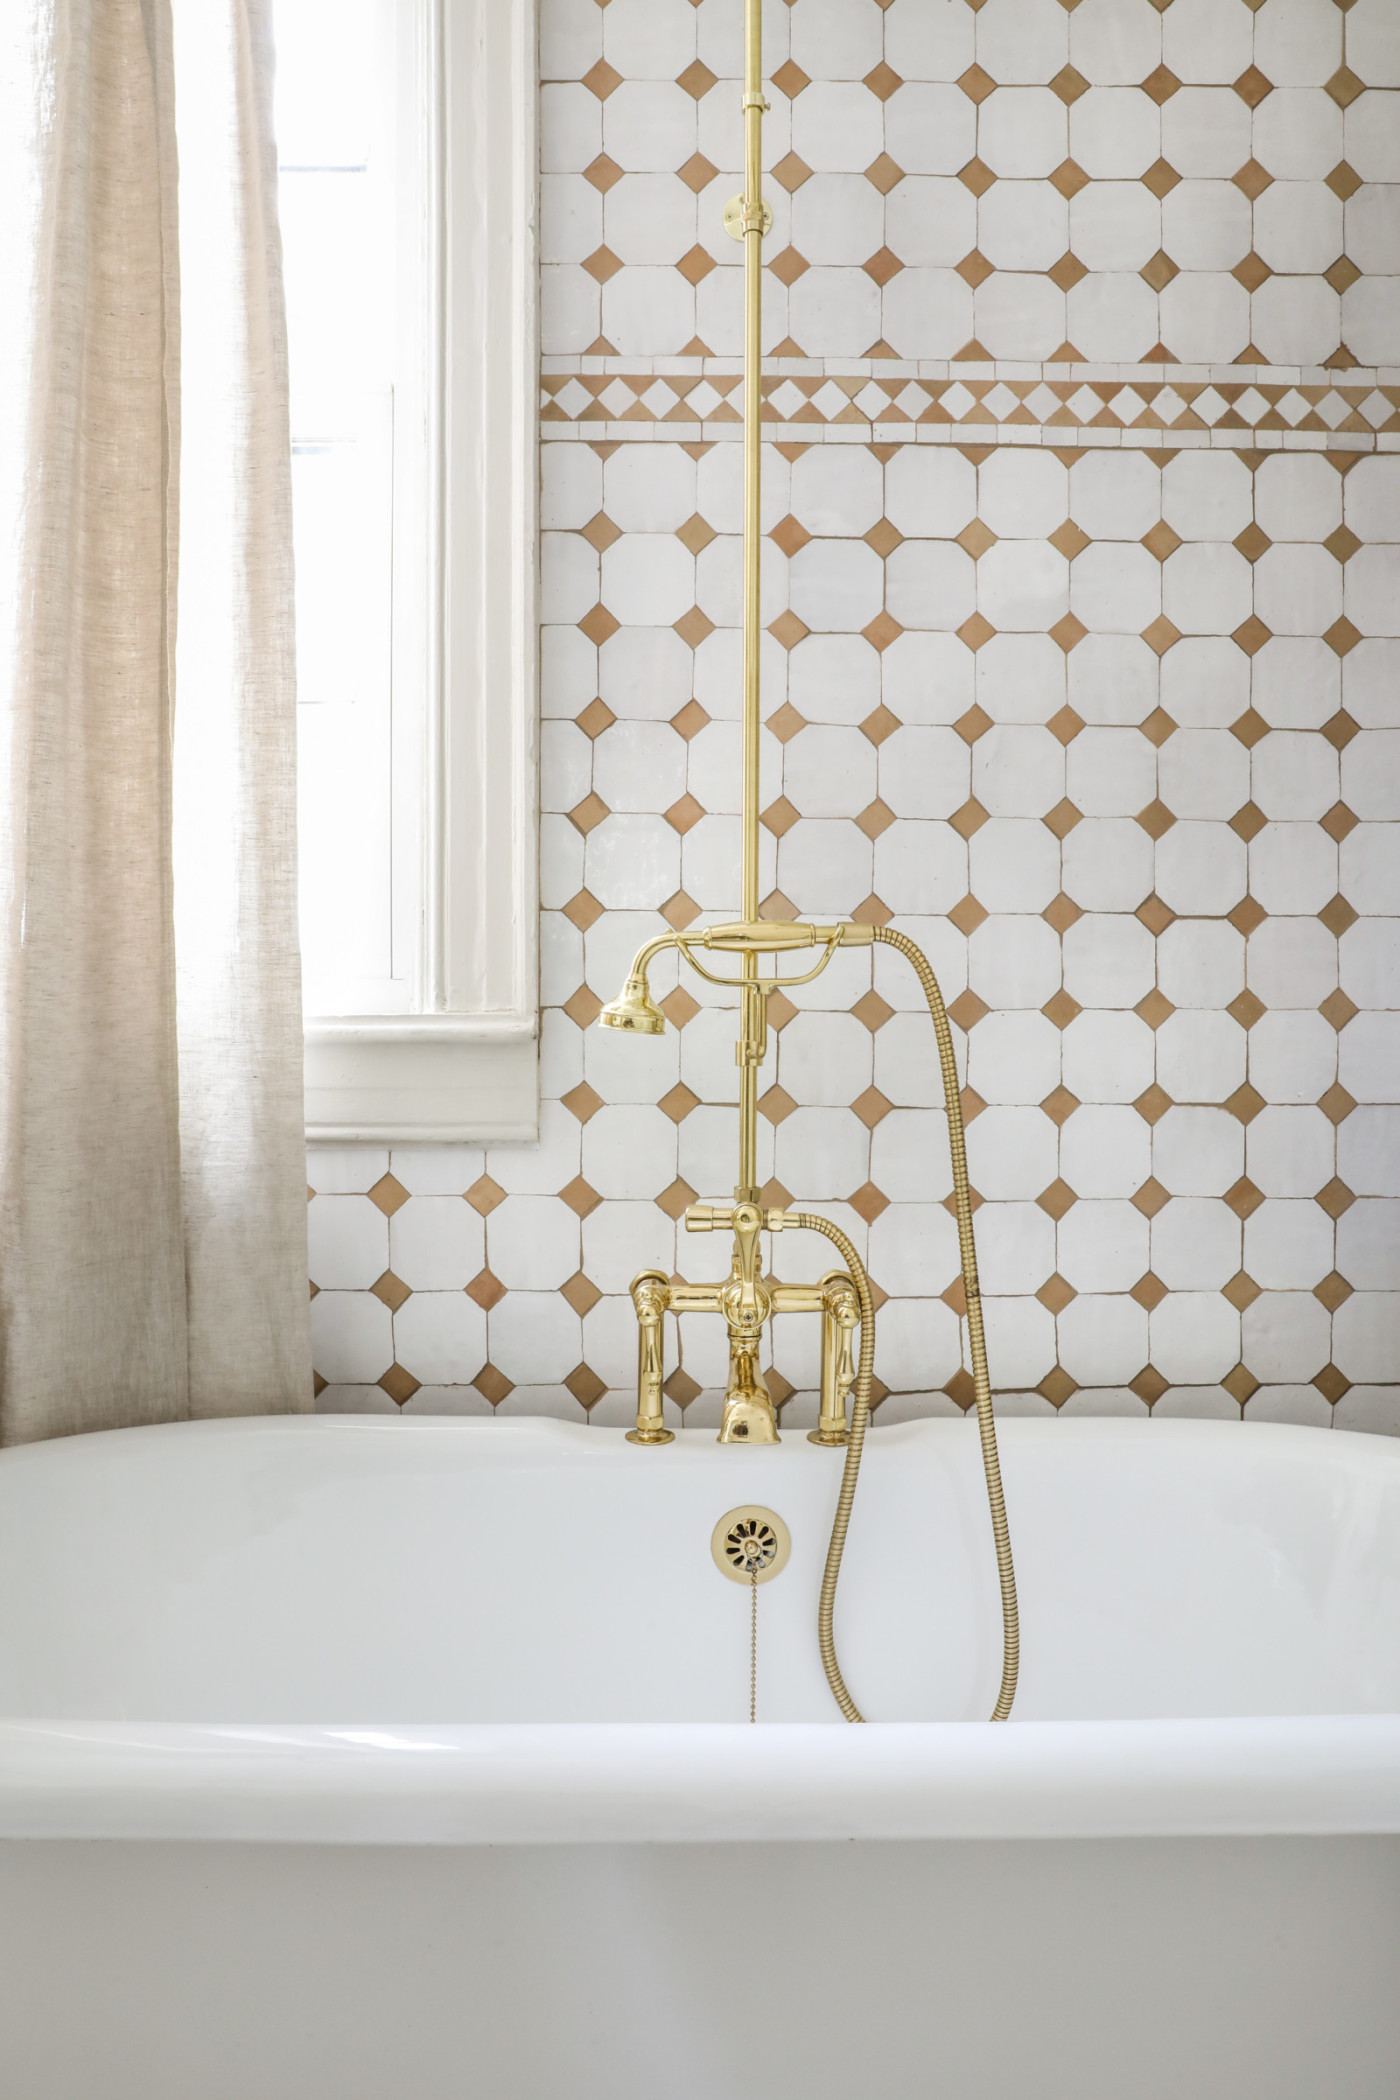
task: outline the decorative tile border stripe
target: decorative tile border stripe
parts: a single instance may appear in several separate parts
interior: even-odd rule
[[[1254,435],[1277,442],[1283,435],[1347,438],[1373,444],[1381,437],[1400,436],[1400,385],[1365,378],[1359,383],[1307,383],[1260,376],[1189,380],[1184,378],[968,377],[937,379],[857,373],[801,376],[777,372],[763,380],[764,421],[812,436],[838,425],[865,433],[897,427],[970,432],[1033,430],[1198,437],[1205,432],[1237,444]],[[541,383],[541,420],[545,424],[738,425],[742,420],[742,382],[739,373],[574,372],[544,374]]]

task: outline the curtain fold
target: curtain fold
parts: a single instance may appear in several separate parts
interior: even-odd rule
[[[310,1405],[295,886],[292,589],[286,363],[270,109],[271,41],[263,0],[175,0],[107,0],[17,0],[0,43],[0,183],[17,204],[0,249],[9,307],[0,354],[0,588],[5,598],[0,870],[0,1442],[202,1415],[297,1410]]]

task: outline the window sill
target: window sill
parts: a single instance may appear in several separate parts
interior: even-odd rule
[[[308,1139],[325,1142],[432,1143],[535,1140],[538,1136],[538,1032],[535,1019],[510,1016],[411,1015],[388,1017],[313,1019],[305,1023],[305,1114]]]

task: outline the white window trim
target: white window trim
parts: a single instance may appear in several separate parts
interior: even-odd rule
[[[535,0],[413,0],[407,9],[400,106],[421,147],[419,185],[434,358],[426,392],[431,491],[426,534],[431,593],[426,671],[429,729],[421,817],[425,855],[421,1013],[308,1019],[304,1033],[307,1137],[334,1142],[529,1140],[538,1136],[537,455],[537,44]]]

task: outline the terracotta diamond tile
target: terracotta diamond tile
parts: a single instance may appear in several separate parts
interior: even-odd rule
[[[371,1292],[393,1313],[398,1311],[412,1294],[411,1288],[391,1270],[386,1270],[370,1287]]]
[[[1246,1177],[1242,1176],[1226,1191],[1223,1199],[1232,1212],[1242,1220],[1247,1220],[1265,1200],[1262,1192]]]
[[[401,1408],[420,1388],[420,1382],[402,1366],[395,1362],[376,1383]]]
[[[599,285],[606,284],[623,266],[620,259],[606,246],[601,246],[583,261],[582,267]]]
[[[581,530],[581,536],[600,554],[607,551],[622,535],[621,530],[601,509]]]
[[[1133,1106],[1141,1117],[1151,1125],[1155,1125],[1173,1105],[1172,1098],[1155,1082],[1134,1100]]]
[[[617,717],[600,697],[594,697],[575,719],[577,725],[590,740],[594,740],[615,724]]]
[[[883,195],[888,195],[904,178],[905,172],[887,152],[882,152],[864,171],[865,178]]]
[[[1166,654],[1180,638],[1180,631],[1164,613],[1155,619],[1142,632],[1141,637],[1159,658]]]
[[[623,176],[624,170],[605,153],[600,153],[583,172],[584,179],[602,194],[606,194]]]
[[[789,513],[770,531],[768,536],[786,557],[791,558],[809,543],[812,536],[793,514]]]
[[[703,153],[695,152],[676,171],[682,181],[697,194],[709,185],[720,171]]]
[[[665,822],[681,836],[685,836],[705,814],[704,808],[692,794],[687,793],[663,813]]]
[[[1065,1029],[1084,1010],[1068,991],[1061,989],[1051,996],[1040,1010],[1059,1031]]]
[[[1177,730],[1179,724],[1159,705],[1138,725],[1140,732],[1159,750]]]
[[[788,702],[784,702],[766,721],[765,727],[784,745],[808,726],[805,718]]]
[[[581,1124],[585,1124],[604,1105],[602,1098],[588,1082],[582,1082],[561,1097],[562,1103]]]
[[[1058,1128],[1064,1124],[1080,1105],[1079,1099],[1065,1086],[1059,1085],[1038,1104],[1043,1112]]]
[[[1344,616],[1336,621],[1324,634],[1322,638],[1339,657],[1345,657],[1362,638],[1361,633],[1349,619]]]
[[[1138,273],[1151,289],[1160,292],[1179,274],[1178,265],[1160,248],[1140,269]]]
[[[811,266],[795,247],[789,246],[778,254],[767,267],[779,282],[790,288]]]
[[[1340,109],[1345,109],[1364,92],[1366,84],[1348,66],[1344,65],[1325,83],[1325,91]]]
[[[618,631],[620,623],[604,604],[599,602],[577,623],[587,639],[596,646],[601,646]]]
[[[864,835],[873,841],[882,835],[896,820],[894,812],[878,797],[856,817],[855,822]]]
[[[609,808],[595,790],[568,812],[570,822],[585,837],[610,815]]]
[[[1054,1315],[1062,1311],[1078,1296],[1076,1289],[1059,1272],[1054,1272],[1035,1293],[1036,1299]]]
[[[760,1191],[759,1200],[761,1207],[768,1209],[787,1209],[792,1207],[793,1201],[792,1194],[775,1175],[765,1183]]]
[[[867,1128],[872,1129],[890,1113],[893,1105],[880,1090],[872,1085],[854,1100],[851,1105],[853,1112]]]
[[[1221,1381],[1223,1389],[1243,1407],[1248,1401],[1259,1388],[1261,1382],[1241,1364],[1237,1364]]]
[[[1351,1382],[1334,1364],[1329,1364],[1315,1375],[1311,1382],[1329,1404],[1334,1405],[1350,1390]]]
[[[582,889],[563,908],[563,914],[580,932],[587,932],[602,914],[604,909],[587,889]]]
[[[993,274],[994,267],[980,251],[973,249],[955,266],[957,272],[970,287],[975,290]]]
[[[998,542],[998,536],[980,518],[975,518],[956,535],[956,542],[972,559],[977,560]]]
[[[1321,827],[1337,844],[1345,839],[1360,821],[1344,803],[1338,802],[1320,820]]]
[[[975,1387],[971,1374],[964,1369],[959,1369],[946,1383],[942,1391],[965,1413],[973,1407],[975,1400]]]
[[[1349,256],[1341,255],[1322,274],[1325,280],[1339,295],[1343,294],[1360,279],[1362,272]]]
[[[685,645],[693,649],[699,647],[714,631],[715,624],[698,605],[694,605],[673,624],[673,629]]]
[[[674,1222],[679,1221],[688,1207],[697,1200],[697,1191],[682,1178],[678,1177],[670,1186],[655,1197],[655,1204]]]
[[[493,1406],[499,1406],[514,1389],[514,1382],[496,1367],[488,1362],[472,1381],[474,1388]]]
[[[1229,923],[1239,932],[1247,938],[1263,924],[1268,915],[1263,906],[1252,896],[1247,895],[1225,915]]]
[[[872,892],[869,896],[854,908],[850,916],[854,923],[884,926],[890,924],[894,916],[893,912],[878,895]]]
[[[1137,1003],[1133,1010],[1155,1033],[1176,1010],[1175,1005],[1159,989],[1155,988]]]
[[[1252,522],[1242,530],[1233,543],[1237,551],[1252,564],[1258,561],[1273,544],[1268,535],[1256,523]]]
[[[1357,1105],[1354,1097],[1339,1083],[1334,1083],[1320,1098],[1317,1105],[1333,1125],[1338,1125],[1348,1117]]]
[[[964,1085],[960,1091],[960,1105],[965,1125],[970,1125],[988,1107],[986,1102],[972,1087]]]
[[[941,1299],[954,1313],[958,1319],[966,1318],[967,1304],[965,1285],[960,1273],[950,1283],[939,1295]]]
[[[794,194],[811,176],[813,171],[804,160],[792,150],[776,163],[770,171],[775,181],[786,191]]]
[[[465,1192],[464,1200],[482,1216],[486,1217],[506,1199],[506,1192],[490,1175],[484,1174]]]
[[[974,612],[956,630],[958,638],[975,653],[996,635],[996,630],[981,612]]]
[[[1241,1027],[1248,1031],[1259,1021],[1267,1010],[1263,1001],[1251,990],[1245,989],[1228,1004],[1225,1010]]]
[[[850,1011],[873,1035],[894,1016],[895,1009],[877,992],[872,989],[863,995]]]
[[[1050,89],[1068,108],[1089,91],[1090,83],[1075,67],[1066,64],[1047,84]]]
[[[886,102],[904,83],[902,77],[883,60],[864,77],[863,85],[882,102]]]
[[[1070,200],[1089,184],[1090,178],[1073,159],[1066,159],[1049,176],[1050,183],[1066,200]]]
[[[1091,543],[1090,536],[1071,518],[1067,518],[1048,536],[1050,544],[1067,560],[1072,560]]]
[[[1062,745],[1067,746],[1077,737],[1086,726],[1084,720],[1071,705],[1067,704],[1050,717],[1046,725],[1050,732]]]
[[[1138,1281],[1129,1292],[1130,1297],[1147,1311],[1152,1312],[1168,1294],[1167,1288],[1150,1269]]]
[[[955,733],[970,746],[974,744],[993,727],[993,719],[979,704],[975,704],[952,724]]]
[[[1136,909],[1134,915],[1154,937],[1160,937],[1175,921],[1177,915],[1154,891]]]
[[[1153,1177],[1149,1177],[1129,1200],[1141,1214],[1150,1219],[1158,1215],[1170,1200],[1169,1192]]]
[[[847,1199],[851,1207],[867,1225],[872,1224],[889,1207],[889,1198],[872,1182],[868,1181]]]
[[[707,65],[697,59],[688,66],[677,76],[676,84],[696,101],[702,100],[716,84],[717,77]],[[781,91],[786,92],[778,75],[774,75],[774,84],[779,86]],[[791,70],[795,73],[799,70],[793,66]],[[806,79],[803,75],[802,84],[806,85]]]
[[[774,1085],[765,1092],[758,1103],[759,1112],[776,1127],[797,1110],[798,1102],[780,1085]]]
[[[681,888],[660,906],[661,914],[676,932],[680,932],[689,927],[700,914],[701,907]]]
[[[969,893],[957,902],[947,914],[949,921],[966,939],[988,918],[988,913],[978,900]]]
[[[1240,838],[1249,843],[1265,828],[1267,820],[1257,806],[1251,801],[1242,806],[1229,821],[1230,826]]]
[[[1251,251],[1232,268],[1230,274],[1245,290],[1252,293],[1260,288],[1273,273],[1271,269],[1256,252]]]
[[[760,814],[760,823],[775,837],[781,839],[800,820],[800,814],[792,803],[785,797],[780,797]]]
[[[989,814],[973,796],[947,819],[954,830],[965,839],[969,839],[989,818]]]
[[[1058,1410],[1079,1388],[1078,1384],[1062,1366],[1056,1364],[1040,1381],[1036,1389],[1040,1395]]]
[[[465,1286],[466,1293],[482,1310],[491,1311],[507,1294],[506,1287],[486,1266]]]
[[[1253,203],[1272,184],[1274,177],[1256,159],[1250,158],[1230,179]]]
[[[1056,933],[1062,936],[1084,915],[1081,907],[1063,891],[1058,893],[1042,911],[1040,916]]]
[[[1337,164],[1325,178],[1326,183],[1343,202],[1348,201],[1362,185],[1362,179],[1344,159]]]
[[[969,99],[979,104],[994,92],[997,84],[980,65],[974,64],[957,79],[956,84]]]
[[[698,556],[717,536],[714,529],[697,511],[676,532],[676,536],[692,555]]]
[[[563,1380],[564,1386],[586,1411],[591,1411],[607,1390],[604,1381],[587,1364],[579,1363]]]
[[[904,629],[889,612],[883,610],[861,630],[863,638],[880,654],[902,635]]]
[[[863,536],[866,544],[883,560],[903,543],[904,537],[888,519],[882,518]]]
[[[698,1380],[679,1366],[666,1379],[663,1389],[667,1397],[683,1411],[704,1389]]]
[[[974,1188],[969,1189],[969,1208],[974,1215],[982,1206],[984,1200]],[[942,1206],[950,1216],[956,1216],[956,1195],[951,1191],[948,1196],[942,1199]]]
[[[1318,912],[1317,917],[1334,937],[1339,938],[1355,924],[1359,915],[1346,899],[1338,893]]]
[[[957,179],[978,199],[987,192],[997,180],[995,173],[984,161],[975,156],[958,171]]]
[[[786,60],[771,76],[773,85],[789,100],[795,99],[809,83],[809,77],[794,61]]]
[[[1234,1309],[1242,1313],[1262,1295],[1261,1287],[1242,1269],[1222,1287],[1221,1293]]]
[[[1170,69],[1163,64],[1146,77],[1140,84],[1143,91],[1160,107],[1180,89],[1181,82]]]
[[[1072,251],[1068,250],[1044,273],[1062,292],[1069,293],[1088,273],[1087,267]]]
[[[1353,1295],[1353,1286],[1334,1269],[1313,1288],[1313,1294],[1329,1313],[1334,1312]]]
[[[669,1024],[679,1030],[689,1024],[701,1010],[700,1002],[683,986],[677,986],[659,1001],[660,1008]]]
[[[1155,1367],[1148,1365],[1129,1382],[1129,1389],[1150,1408],[1169,1389],[1169,1382]]]
[[[1041,821],[1057,838],[1062,839],[1082,820],[1082,814],[1068,798],[1063,798],[1052,809],[1044,814]]]
[[[877,748],[903,724],[883,703],[858,725],[863,735]]]
[[[390,1173],[386,1173],[367,1192],[370,1201],[387,1217],[392,1217],[409,1199],[409,1191]]]
[[[322,1377],[320,1373],[313,1370],[313,1396],[318,1397],[327,1387],[328,1381]]]
[[[798,616],[789,608],[779,615],[769,624],[768,631],[784,650],[791,651],[811,632]]]
[[[692,698],[671,719],[670,725],[687,743],[710,723],[711,718],[698,701]]]
[[[700,1099],[686,1083],[678,1082],[656,1104],[678,1126],[700,1103]]]
[[[1257,107],[1272,91],[1273,85],[1257,66],[1251,64],[1232,84],[1235,92],[1251,109]]]
[[[947,1010],[949,1017],[959,1029],[969,1033],[990,1011],[990,1007],[971,988],[966,988],[949,1004]]]
[[[796,905],[779,889],[775,888],[760,902],[759,915],[761,920],[777,922],[794,922],[798,915]]]
[[[771,1028],[780,1031],[793,1019],[799,1010],[795,1003],[781,989],[768,993],[767,1002],[768,1021]]]
[[[1137,814],[1136,821],[1154,840],[1160,839],[1178,820],[1160,799],[1156,799]]]
[[[1342,524],[1321,543],[1338,562],[1344,564],[1358,552],[1363,543],[1350,527]]]
[[[578,1175],[558,1191],[560,1198],[582,1219],[591,1214],[603,1200],[599,1193],[588,1184],[582,1175]]]
[[[604,59],[600,59],[582,78],[581,83],[601,101],[605,101],[622,83],[623,76]]]
[[[1159,157],[1144,173],[1139,180],[1160,200],[1170,193],[1182,179],[1177,170],[1164,158]]]
[[[1253,1086],[1246,1082],[1225,1099],[1222,1105],[1245,1126],[1254,1120],[1263,1110],[1266,1105],[1264,1099]]]
[[[1160,519],[1141,539],[1140,544],[1160,562],[1164,561],[1182,545],[1182,539],[1166,521]]]
[[[1062,1218],[1078,1199],[1075,1191],[1061,1178],[1057,1178],[1035,1199],[1038,1206],[1057,1222]]]
[[[560,1294],[580,1318],[586,1317],[601,1300],[603,1293],[581,1270],[560,1287]]]
[[[1355,1018],[1360,1009],[1345,992],[1338,988],[1328,995],[1318,1008],[1319,1013],[1339,1033]]]

